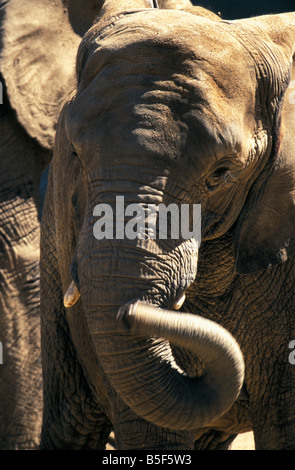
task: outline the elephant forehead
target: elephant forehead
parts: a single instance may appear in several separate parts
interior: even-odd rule
[[[90,155],[98,151],[102,155],[113,158],[114,155],[124,155],[129,156],[133,153],[148,157],[152,156],[171,161],[186,154],[190,140],[196,152],[215,156],[220,153],[239,153],[242,143],[245,139],[244,114],[238,112],[231,103],[209,98],[200,86],[196,84],[195,89],[185,91],[185,81],[180,77],[168,80],[158,79],[151,86],[141,83],[142,77],[134,77],[130,86],[130,76],[112,78],[106,73],[100,73],[83,92],[78,94],[67,111],[66,130],[69,139],[80,153]]]
[[[254,64],[248,52],[232,34],[226,22],[217,21],[191,14],[178,10],[148,10],[120,16],[103,27],[98,23],[85,35],[78,52],[77,65],[80,87],[84,88],[97,72],[111,63],[122,61],[126,67],[129,63],[141,65],[142,73],[151,71],[164,73],[178,72],[188,75],[195,76],[201,68],[206,69],[218,82],[222,83],[228,94],[239,95],[236,90],[244,86],[249,87],[249,72],[253,77]]]
[[[67,121],[67,131],[71,141],[85,150],[85,142],[93,149],[94,139],[100,148],[109,149],[117,145],[119,152],[129,151],[131,147],[162,156],[169,153],[169,157],[180,154],[187,142],[189,132],[197,132],[203,148],[205,143],[214,154],[218,153],[217,146],[229,147],[230,152],[243,141],[245,124],[248,118],[253,118],[255,103],[255,72],[247,54],[237,41],[235,50],[231,44],[235,41],[230,35],[227,42],[221,34],[217,40],[212,36],[216,22],[179,12],[169,13],[168,17],[160,14],[165,28],[159,20],[158,10],[151,22],[148,12],[129,16],[104,33],[95,31],[95,26],[85,38],[78,55],[79,90],[69,109]],[[235,55],[240,52],[239,61]]]

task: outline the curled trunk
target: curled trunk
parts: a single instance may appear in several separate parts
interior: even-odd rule
[[[135,372],[134,367],[129,377],[133,388],[132,392],[125,396],[124,389],[117,380],[117,373],[113,374],[113,379],[116,383],[116,388],[133,410],[146,419],[160,426],[181,430],[189,430],[208,425],[229,409],[238,396],[242,387],[244,375],[244,366],[243,357],[239,347],[235,340],[224,328],[213,322],[196,315],[159,309],[138,301],[129,307],[121,309],[119,317],[130,325],[131,333],[138,333],[165,338],[175,345],[197,355],[205,364],[205,375],[191,379],[175,365],[168,343],[162,343],[162,347],[166,350],[167,358],[158,365],[155,359],[155,369],[150,368],[150,375],[142,384],[140,368]]]
[[[160,309],[140,301],[120,307],[117,322],[113,323],[115,312],[112,308],[100,307],[100,317],[95,319],[97,311],[90,315],[88,321],[91,336],[102,364],[109,380],[117,392],[131,409],[141,417],[161,427],[186,431],[209,425],[230,408],[239,395],[244,380],[244,361],[239,347],[232,335],[216,323],[196,315]],[[169,342],[198,356],[205,365],[205,372],[201,377],[189,378],[177,365],[172,354]]]

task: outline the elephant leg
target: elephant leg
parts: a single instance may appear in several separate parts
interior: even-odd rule
[[[40,449],[97,450],[105,450],[112,427],[111,423],[99,404],[90,388],[75,350],[67,324],[63,321],[53,324],[47,317],[47,326],[43,330],[43,339],[45,335],[47,341],[43,340],[43,347],[47,352],[49,359],[43,363],[44,389],[44,401],[43,422]]]
[[[196,440],[194,448],[196,450],[229,450],[232,443],[237,436],[237,434],[231,434],[226,432],[214,430],[215,429],[210,429],[205,432]]]
[[[54,295],[42,310],[41,324],[42,328],[43,385],[44,403],[42,432],[40,449],[46,449],[101,450],[105,449],[112,426],[102,407],[95,398],[95,394],[89,385],[72,339],[70,328],[66,319],[54,305]],[[51,292],[55,291],[55,285],[51,282]]]
[[[261,392],[252,405],[251,410],[255,443],[256,450],[295,450],[295,398],[294,394],[295,382],[295,366],[288,362],[288,352],[287,350],[285,366],[281,362],[280,367],[274,367],[272,376],[268,378],[267,388]]]
[[[0,269],[0,319],[1,341],[3,349],[3,362],[0,366],[0,382],[1,386],[0,395],[0,448],[12,450],[21,449],[34,449],[39,445],[41,425],[42,395],[42,378],[40,358],[40,328],[39,305],[39,280],[38,257],[28,262],[29,271],[25,275],[10,269]],[[31,245],[33,254],[36,243]],[[0,265],[3,258],[0,253]]]
[[[134,449],[151,450],[194,450],[195,431],[188,432],[171,430],[156,426],[142,419],[137,415],[117,396],[114,402],[114,430],[116,438],[116,448],[120,450],[130,450]]]
[[[46,410],[44,417],[41,442],[40,447],[41,450],[106,450],[107,444],[112,443],[111,433],[112,426],[106,415],[93,405],[87,404],[87,410],[84,406],[83,399],[76,398],[71,402],[68,396],[62,393],[58,402],[50,403],[48,397],[46,400]],[[63,406],[67,408],[57,415],[57,410]],[[84,389],[83,393],[84,399],[86,394]]]

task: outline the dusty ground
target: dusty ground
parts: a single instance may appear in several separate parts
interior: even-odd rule
[[[232,445],[231,450],[255,450],[253,434],[252,432],[248,432],[248,433],[239,434],[237,438],[234,441]]]

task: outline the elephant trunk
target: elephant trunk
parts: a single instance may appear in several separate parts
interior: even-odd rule
[[[96,292],[92,301],[87,300],[87,295],[82,289],[82,298],[91,337],[107,377],[116,391],[130,408],[141,417],[159,426],[179,430],[190,430],[209,425],[229,409],[240,393],[244,376],[244,366],[243,357],[238,345],[230,334],[217,324],[196,315],[162,309],[139,301],[131,302],[119,307],[118,302],[119,297],[112,299],[100,294],[96,284]],[[169,342],[198,356],[205,365],[205,372],[201,377],[189,378],[177,365],[173,357]],[[112,291],[118,295],[115,280],[108,279],[108,293]],[[132,295],[125,285],[120,292],[120,299],[125,289],[125,296],[131,299]],[[77,299],[80,294],[77,287],[72,285],[73,298]],[[70,291],[65,296],[71,306]],[[95,288],[88,284],[88,293]],[[101,297],[99,304],[97,296]]]
[[[130,405],[140,416],[160,426],[181,430],[189,430],[209,425],[230,408],[239,395],[243,383],[244,373],[244,367],[243,356],[237,343],[229,333],[216,323],[195,315],[160,309],[140,302],[120,308],[118,318],[128,323],[133,334],[138,333],[165,338],[175,345],[198,356],[205,364],[205,375],[191,379],[180,370],[171,358],[162,364],[161,372],[157,374],[158,364],[150,375],[149,386],[155,384],[154,396],[149,389],[147,399],[143,399],[142,392],[146,387],[145,383],[140,384],[140,379],[136,386],[138,393],[132,394]],[[168,399],[165,390],[173,391]],[[120,393],[125,400],[124,391],[121,388]],[[120,384],[116,382],[116,389],[120,389]],[[166,343],[166,349],[170,349]]]

